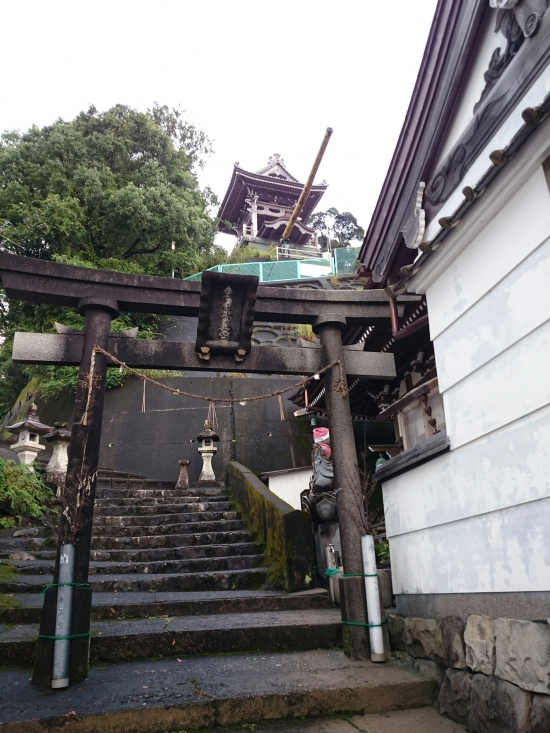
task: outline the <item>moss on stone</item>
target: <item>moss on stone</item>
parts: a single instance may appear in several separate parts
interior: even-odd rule
[[[268,579],[271,584],[289,590],[297,590],[313,586],[316,575],[312,536],[309,517],[305,513],[294,509],[275,495],[247,468],[236,462],[230,462],[227,466],[227,484],[232,500],[237,504],[255,532],[258,540],[266,545],[266,557],[270,567]],[[309,584],[305,581],[309,575]]]

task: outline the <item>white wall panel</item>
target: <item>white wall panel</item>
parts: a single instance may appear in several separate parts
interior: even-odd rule
[[[535,511],[535,500],[550,497],[550,407],[546,407],[486,437],[433,459],[414,469],[384,482],[383,487],[386,527],[390,539],[400,535],[410,536],[419,530],[444,525],[527,502]]]
[[[550,404],[550,325],[549,321],[465,379],[443,393],[447,431],[454,449],[491,432],[545,406]]]
[[[434,342],[440,392],[445,391],[550,319],[550,239],[548,239],[495,287],[440,335]]]
[[[433,284],[427,289],[427,299],[430,318],[430,330],[432,339],[436,338],[505,277],[545,240],[550,236],[550,195],[542,169],[540,166],[527,181],[508,202],[505,208],[501,210],[458,256]]]
[[[394,593],[416,594],[548,591],[550,587],[550,498],[528,503],[495,512],[389,539],[392,559],[392,576]]]

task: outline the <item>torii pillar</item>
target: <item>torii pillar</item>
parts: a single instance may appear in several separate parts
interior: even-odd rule
[[[95,344],[107,350],[111,320],[119,314],[116,300],[81,298],[77,310],[85,317],[84,340],[78,381],[76,389],[72,433],[68,456],[68,465],[62,502],[60,534],[52,587],[46,590],[32,678],[33,682],[42,686],[52,687],[55,644],[61,644],[48,637],[59,636],[59,619],[57,615],[58,593],[72,592],[70,634],[73,638],[62,643],[69,644],[69,677],[53,686],[63,687],[87,679],[90,639],[89,635],[92,600],[92,593],[88,580],[95,495],[96,475],[99,457],[105,390],[106,360],[104,355],[96,352],[92,371],[92,355]],[[54,587],[60,580],[61,561],[68,561],[60,550],[65,543],[74,543],[74,572],[72,580],[74,587]]]
[[[357,459],[349,397],[346,383],[344,392],[335,390],[342,374],[336,364],[325,373],[325,395],[331,443],[334,477],[334,487],[339,490],[337,495],[338,517],[342,547],[344,575],[358,575],[342,578],[344,594],[341,602],[343,620],[363,624],[367,621],[367,611],[361,547],[361,534],[365,534],[359,519],[363,509],[360,474]],[[339,314],[325,313],[317,318],[313,325],[314,332],[319,335],[327,365],[339,359],[342,366],[345,362],[342,341],[342,331],[346,326],[346,318]],[[343,624],[344,650],[351,658],[361,660],[370,659],[370,644],[366,626]]]

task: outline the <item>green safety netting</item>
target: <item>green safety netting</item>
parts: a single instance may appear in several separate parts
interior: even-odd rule
[[[359,266],[358,259],[360,248],[358,247],[341,247],[333,250],[333,253],[335,265],[335,274],[351,274],[356,272]]]
[[[333,257],[329,259],[319,258],[310,258],[298,260],[293,259],[272,261],[217,265],[208,269],[212,271],[258,276],[261,282],[269,282],[299,279],[309,279],[317,277],[329,277],[333,275],[353,274],[357,271],[360,247],[341,247],[333,250]],[[186,280],[200,281],[202,273],[200,272],[186,278]]]

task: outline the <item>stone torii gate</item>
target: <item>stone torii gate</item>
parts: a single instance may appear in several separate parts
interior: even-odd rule
[[[342,346],[341,331],[348,325],[386,325],[391,316],[387,295],[381,291],[321,291],[258,286],[257,277],[203,273],[203,283],[69,266],[0,252],[0,276],[8,298],[72,307],[85,317],[84,333],[44,334],[16,333],[12,360],[28,364],[79,365],[64,503],[66,507],[78,507],[78,522],[69,510],[62,517],[53,586],[46,590],[35,661],[34,682],[51,685],[56,633],[56,611],[60,573],[60,548],[70,542],[74,547],[74,575],[70,584],[73,599],[70,626],[70,652],[69,675],[71,684],[86,678],[88,670],[90,621],[92,593],[88,581],[96,475],[99,457],[106,369],[112,362],[93,346],[98,346],[131,367],[311,375],[334,363],[324,374],[336,488],[342,488],[338,495],[344,574],[358,576],[344,578],[344,600],[347,619],[363,623],[367,620],[361,551],[360,481],[347,388],[341,389],[341,365],[348,376],[365,376],[388,380],[395,376],[394,356],[390,354],[370,353]],[[122,338],[110,334],[110,323],[122,311],[198,317],[197,344]],[[321,347],[273,349],[249,346],[253,322],[309,323],[320,337]],[[349,655],[356,659],[369,659],[368,637],[365,626],[346,626]],[[403,305],[397,305],[398,315],[403,314]]]

